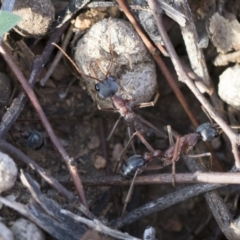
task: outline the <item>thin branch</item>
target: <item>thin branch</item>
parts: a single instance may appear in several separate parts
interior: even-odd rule
[[[211,90],[213,91],[212,85],[210,77],[208,71],[204,55],[202,51],[198,46],[198,37],[196,29],[190,9],[187,1],[185,0],[178,0],[177,2],[176,0],[174,5],[179,9],[176,10],[182,10],[179,12],[181,12],[186,15],[188,20],[186,21],[186,25],[184,26],[180,26],[182,34],[185,44],[188,55],[191,65],[192,68],[195,73],[204,83],[208,88],[212,88]],[[202,89],[198,88],[200,89],[198,90],[204,90]],[[197,83],[196,81],[196,85],[198,86]]]
[[[54,70],[61,59],[63,55],[64,54],[60,51],[58,51],[57,56],[56,54],[55,58],[51,64],[51,65],[48,69],[48,70],[45,75],[44,78],[41,79],[40,83],[43,87],[44,86]],[[71,24],[68,30],[64,40],[61,46],[61,48],[65,51],[68,44],[72,36],[73,32],[73,25]]]
[[[61,194],[69,200],[69,201],[74,202],[76,199],[75,195],[70,192],[55,179],[51,176],[42,168],[35,162],[18,149],[3,140],[0,140],[0,151],[1,151],[7,154],[12,157],[15,161],[17,160],[22,162],[26,164],[39,174],[47,183],[55,189]],[[81,204],[80,205],[76,207],[84,214],[91,219],[95,219],[96,217],[91,213]],[[25,174],[21,170],[21,176]]]
[[[226,205],[220,195],[215,191],[210,191],[212,192],[205,193],[204,196],[210,209],[218,224],[220,228],[225,235],[229,240],[236,240],[240,238],[240,234],[239,234],[233,229],[234,223],[231,223],[232,219],[232,216],[229,211]],[[199,162],[194,159],[184,156],[184,160],[189,169],[193,172],[198,171],[206,171],[203,167]],[[233,172],[237,169],[232,169]],[[231,174],[236,174],[234,173],[228,173]],[[229,178],[231,178],[230,175]],[[238,174],[240,173],[235,173]]]
[[[1,139],[4,138],[7,133],[12,126],[15,122],[19,116],[23,109],[28,99],[28,98],[25,92],[22,90],[20,94],[14,99],[4,115],[0,124],[0,137]],[[41,56],[36,56],[33,63],[33,71],[32,72],[29,79],[29,84],[32,86],[36,83],[37,79],[36,75],[36,71],[34,71],[34,69],[39,68],[37,67],[42,67],[42,60]]]
[[[87,203],[84,192],[80,177],[79,178],[78,172],[76,167],[71,165],[71,159],[56,136],[46,116],[43,111],[35,94],[28,82],[26,80],[22,73],[12,59],[10,55],[3,46],[0,46],[0,52],[6,61],[9,65],[16,76],[20,82],[23,88],[27,94],[31,101],[34,107],[38,114],[41,121],[49,135],[50,138],[54,145],[57,149],[61,155],[66,164],[73,179],[78,195],[82,202],[85,207],[87,207]]]
[[[137,238],[131,236],[127,233],[123,233],[116,230],[110,228],[101,223],[100,221],[96,219],[92,221],[82,217],[74,214],[69,211],[62,209],[60,212],[67,215],[68,216],[79,222],[80,222],[101,233],[106,234],[115,238],[120,239],[136,240],[140,240],[141,239]]]
[[[201,183],[224,184],[240,184],[240,173],[232,173],[212,172],[206,173],[208,172],[196,172],[194,173],[179,173],[175,175],[177,184],[196,183]],[[82,178],[82,184],[90,186],[115,186],[113,185],[122,186],[129,186],[133,180],[126,180],[119,176],[104,176],[102,177],[95,177]],[[152,185],[167,184],[165,183],[172,184],[173,174],[166,174],[155,174],[144,176],[138,176],[135,181],[135,185]]]
[[[55,47],[52,44],[52,42],[58,42],[59,38],[61,35],[66,29],[69,24],[68,22],[65,24],[60,28],[56,29],[56,30],[52,35],[43,51],[42,55],[38,56],[35,57],[33,64],[31,73],[28,81],[31,86],[34,86],[41,72],[41,71],[45,64],[49,59],[49,57]],[[25,92],[26,91],[21,91],[19,95],[12,103],[8,110],[3,117],[1,122],[0,125],[0,138],[3,138],[7,133],[13,124],[20,114],[25,105],[26,102],[28,98]]]
[[[31,159],[18,149],[5,141],[0,139],[0,151],[5,153],[11,156],[13,159],[18,160],[25,163],[26,164],[39,174],[44,180],[61,194],[67,198],[69,200],[75,200],[75,195],[69,191],[63,186],[55,179],[51,176],[41,167],[34,161]]]
[[[180,202],[182,202],[193,197],[212,190],[213,190],[226,185],[216,184],[195,184],[197,185],[190,186],[166,195],[148,203],[136,209],[131,212],[127,213],[123,219],[118,219],[117,221],[113,221],[111,222],[111,226],[121,228],[125,225],[131,224],[132,223],[140,219],[149,215],[165,209]]]

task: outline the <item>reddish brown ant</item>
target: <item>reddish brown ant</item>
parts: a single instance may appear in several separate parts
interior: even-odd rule
[[[123,87],[116,82],[116,78],[110,74],[111,66],[112,68],[113,60],[114,56],[111,44],[111,38],[109,41],[110,45],[111,57],[111,61],[106,72],[105,77],[103,80],[98,79],[98,78],[87,75],[81,71],[77,66],[70,58],[60,47],[53,43],[58,49],[62,51],[62,52],[74,66],[80,74],[93,79],[97,81],[95,85],[95,89],[98,94],[98,96],[104,99],[110,98],[112,103],[113,108],[101,108],[98,106],[100,110],[112,111],[116,111],[120,113],[120,117],[114,126],[108,138],[107,139],[109,140],[114,132],[121,117],[127,122],[129,131],[129,135],[131,136],[130,144],[133,138],[133,137],[137,135],[141,141],[148,149],[153,149],[148,143],[145,138],[146,129],[145,131],[145,125],[150,128],[158,134],[162,136],[166,137],[166,135],[162,133],[157,129],[145,120],[144,121],[133,112],[133,108],[142,107],[154,106],[159,96],[158,91],[156,94],[153,101],[146,103],[142,103],[135,105],[132,104],[131,100],[126,100],[121,97],[117,95],[120,86],[124,91]],[[133,126],[135,130],[135,134],[131,134],[130,126]]]
[[[193,155],[188,155],[192,150],[199,140],[207,141],[211,141],[219,136],[219,130],[216,126],[211,123],[203,123],[197,128],[195,133],[191,133],[177,138],[177,142],[175,144],[171,143],[169,148],[163,152],[160,150],[153,150],[149,152],[144,154],[143,156],[139,155],[134,155],[129,158],[122,166],[120,170],[120,175],[124,178],[128,179],[133,178],[129,191],[124,204],[123,213],[124,214],[132,192],[136,176],[141,172],[145,170],[155,170],[160,169],[168,165],[173,164],[173,184],[175,184],[175,162],[178,161],[181,155],[182,154],[186,155],[190,157],[197,158],[207,156],[211,157],[210,153],[197,154]],[[157,167],[153,166],[154,167],[146,167],[147,163],[148,163],[155,158],[159,158],[163,165]],[[168,138],[171,139],[171,137]]]

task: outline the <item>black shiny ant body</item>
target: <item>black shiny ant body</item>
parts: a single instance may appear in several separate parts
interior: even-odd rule
[[[123,178],[128,179],[129,179],[133,178],[135,174],[138,169],[145,166],[146,164],[146,160],[142,157],[144,156],[138,155],[133,155],[123,163],[123,165],[120,170],[120,174]]]
[[[146,153],[142,156],[143,155],[135,155],[130,157],[122,166],[120,171],[120,175],[124,178],[128,179],[133,178],[137,170],[143,168],[149,162],[154,158],[160,158],[161,162],[163,163],[162,168],[172,163],[174,156],[174,152],[176,151],[177,143],[176,143],[163,152],[160,150],[155,150],[150,153]],[[175,161],[179,159],[181,154],[188,155],[189,153],[197,143],[199,140],[206,141],[211,141],[219,136],[219,132],[217,128],[213,124],[209,123],[203,123],[197,128],[195,133],[191,133],[180,137],[177,151],[177,155]],[[200,155],[195,155],[198,156]]]

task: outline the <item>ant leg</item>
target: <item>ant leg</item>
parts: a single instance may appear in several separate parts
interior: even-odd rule
[[[143,167],[142,166],[141,171],[150,171],[159,170],[165,167],[166,166],[160,165],[152,165],[154,166],[149,166]]]
[[[104,69],[102,65],[99,61],[100,60],[97,60],[95,61],[99,68],[102,73],[106,76],[108,75],[106,75],[107,73],[105,69]]]
[[[97,77],[97,75],[95,71],[93,66],[93,62],[92,61],[89,65],[89,69],[91,73],[91,75],[93,75],[96,79]],[[100,81],[101,81],[101,80],[100,79]]]
[[[139,131],[136,131],[135,133],[140,139],[145,146],[149,151],[149,152],[153,153],[154,151],[154,149],[152,147],[142,135]]]
[[[204,107],[205,106],[201,106],[202,109],[204,113],[205,113],[209,120],[212,125],[213,123],[213,121],[210,115]]]
[[[118,84],[122,90],[128,97],[129,98],[124,101],[131,101],[134,99],[132,97],[123,86],[119,83]]]
[[[209,157],[210,159],[210,169],[212,169],[212,156],[210,152],[206,152],[208,153],[195,154],[191,155],[188,154],[187,156],[191,158],[196,158],[205,157]]]
[[[113,62],[114,58],[114,54],[112,45],[111,40],[111,32],[110,34],[111,30],[110,21],[111,18],[109,18],[108,21],[108,33],[109,43],[109,47],[111,55],[111,60],[110,64],[106,73],[106,76],[108,76],[112,67]]]
[[[172,146],[174,145],[173,134],[172,135],[172,130],[170,125],[167,125],[167,128],[169,140],[169,145]]]
[[[148,127],[152,129],[155,133],[161,137],[166,138],[167,138],[166,134],[162,132],[149,122],[143,118],[141,116],[137,115],[138,119]]]
[[[114,108],[103,108],[98,104],[98,100],[97,102],[97,106],[99,110],[104,111],[112,111],[116,112],[116,109]]]
[[[115,175],[119,167],[119,164],[121,168],[122,165],[122,160],[124,156],[127,149],[135,136],[138,136],[139,138],[148,150],[152,153],[154,152],[154,150],[151,146],[142,135],[139,131],[135,131],[137,132],[133,133],[127,144],[122,151],[117,164],[114,171],[114,175]]]
[[[116,166],[114,171],[114,175],[115,175],[119,168],[120,165],[120,168],[122,164],[122,160],[126,152],[126,151],[133,139],[137,134],[137,132],[135,132],[131,137],[126,145],[122,151],[119,158],[118,157],[118,162]]]
[[[132,126],[128,125],[127,128],[129,139],[132,135]],[[134,145],[134,141],[131,141],[131,145],[134,155],[136,155],[136,150]]]
[[[109,135],[106,140],[109,141],[111,138],[113,134],[116,129],[117,126],[120,121],[121,117],[121,114],[115,123]]]
[[[140,171],[140,167],[139,169],[137,169],[132,180],[130,187],[128,191],[128,193],[124,203],[124,205],[121,218],[123,219],[123,217],[124,217],[127,206],[128,203],[132,194],[134,188],[134,184],[137,176]]]
[[[115,108],[108,107],[110,108],[101,107],[99,104],[99,100],[97,96],[98,96],[96,91],[90,90],[92,91],[94,95],[94,99],[97,105],[97,108],[102,111],[110,111],[115,112],[118,110]]]
[[[176,160],[178,159],[178,155],[180,143],[180,136],[178,136],[177,139],[174,151],[172,162],[172,174],[173,178],[172,179],[172,184],[174,188],[176,184]]]
[[[97,106],[99,110],[104,111],[111,111],[116,112],[119,110],[115,108],[113,102],[112,100],[112,102],[113,108],[102,108],[99,104],[98,98],[96,97],[97,95],[97,93],[95,93],[95,101],[97,102]]]
[[[154,106],[156,103],[160,95],[158,91],[157,90],[153,101],[145,103],[141,103],[134,106],[132,107],[135,108],[141,108],[145,107]]]
[[[99,79],[86,74],[81,71],[78,67],[74,61],[72,61],[72,60],[62,48],[55,43],[52,43],[52,45],[53,45],[59,49],[63,54],[72,64],[78,72],[80,74],[87,77],[94,79],[98,81],[100,81]]]

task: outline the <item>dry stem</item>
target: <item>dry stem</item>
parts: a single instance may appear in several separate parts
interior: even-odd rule
[[[226,134],[230,140],[232,145],[232,149],[235,159],[235,164],[237,168],[240,168],[240,159],[237,146],[240,142],[240,137],[237,136],[227,124],[214,109],[204,96],[202,95],[196,86],[186,73],[177,54],[163,26],[162,17],[158,10],[157,12],[158,6],[154,0],[148,0],[149,5],[153,12],[154,17],[160,34],[174,66],[180,81],[183,81],[189,88],[193,93],[195,96],[208,112],[210,115],[214,120],[222,129]]]
[[[22,73],[17,66],[13,61],[10,55],[6,50],[4,46],[0,46],[0,52],[6,61],[9,65],[21,84],[31,101],[34,107],[38,114],[40,119],[49,135],[50,138],[64,160],[67,166],[72,177],[78,193],[78,195],[85,207],[87,207],[87,203],[81,181],[76,167],[70,164],[71,160],[71,159],[56,136],[46,116],[43,111],[35,94],[30,85],[26,80]]]

